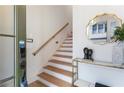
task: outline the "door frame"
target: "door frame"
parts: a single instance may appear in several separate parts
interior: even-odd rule
[[[26,5],[14,5],[14,22],[15,28],[14,26],[15,30],[15,36],[16,34],[15,43],[15,70],[14,68],[15,74],[15,87],[20,87],[20,83],[21,77],[23,73],[23,72],[20,68],[20,64],[19,66],[20,60],[19,45],[19,41],[21,40],[25,41],[25,45],[26,43]],[[26,56],[26,51],[25,54]]]

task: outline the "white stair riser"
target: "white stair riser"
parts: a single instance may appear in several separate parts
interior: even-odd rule
[[[72,42],[72,40],[66,40],[63,42]]]
[[[39,77],[39,79],[38,80],[42,82],[44,84],[50,87],[60,87],[56,85],[50,82],[49,82],[46,80]]]
[[[72,39],[72,37],[68,37],[65,39]]]
[[[72,78],[64,75],[62,74],[57,73],[53,71],[46,69],[44,69],[44,73],[45,72],[55,77],[65,81],[71,83],[72,82]]]
[[[72,42],[72,40],[68,39],[68,40],[63,41],[65,42]]]
[[[59,68],[67,71],[71,71],[72,73],[72,67],[62,65],[49,62],[48,65],[51,66]]]
[[[68,52],[56,52],[55,54],[63,55],[68,56],[72,56],[72,53]]]
[[[72,46],[72,44],[62,44],[62,46]]]
[[[65,62],[70,63],[72,63],[72,59],[68,58],[57,57],[53,56],[52,59],[53,59]]]
[[[72,48],[72,46],[65,46],[67,45],[64,46],[62,45],[63,48]]]
[[[63,48],[63,47],[58,50],[67,50],[72,51],[72,48]]]
[[[68,41],[66,42],[72,42],[72,40],[65,40],[64,42]]]
[[[68,67],[72,67],[72,66],[60,64],[57,65],[59,65]],[[51,63],[56,64],[58,63],[51,62]]]

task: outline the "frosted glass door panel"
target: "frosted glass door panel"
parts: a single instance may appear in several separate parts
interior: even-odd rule
[[[1,88],[3,86],[9,87],[12,86],[10,87],[14,86],[14,67],[15,57],[14,59],[15,54],[14,45],[15,47],[14,42],[15,42],[14,31],[14,6],[10,6],[0,5],[0,84]]]
[[[14,76],[14,38],[6,37],[0,37],[0,80],[10,77]],[[13,83],[15,82],[10,82]]]
[[[0,34],[5,34],[14,35],[14,6],[8,5],[0,5]]]

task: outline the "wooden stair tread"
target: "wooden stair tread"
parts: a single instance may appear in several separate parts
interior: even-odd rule
[[[72,37],[72,34],[71,34],[66,37]]]
[[[57,54],[53,55],[53,56],[66,58],[72,58],[72,56],[64,55]]]
[[[72,48],[72,46],[60,46],[63,48]]]
[[[66,76],[72,77],[72,72],[61,69],[51,66],[47,66],[43,68],[56,72],[57,73],[58,73],[62,74]]]
[[[66,62],[53,59],[48,61],[50,62],[63,65],[70,66],[72,67],[72,65],[73,64],[69,63]]]
[[[29,83],[29,87],[47,87],[47,86],[38,80],[35,81],[30,84]]]
[[[73,52],[70,50],[56,50],[59,52]]]
[[[63,87],[70,87],[71,85],[71,84],[63,80],[57,78],[44,72],[38,75],[38,76],[44,79],[44,80],[48,80],[47,81],[52,83],[58,86]]]
[[[60,57],[69,58],[73,58],[71,57],[73,56],[67,55],[56,54],[53,56]]]
[[[65,39],[65,42],[67,40],[68,41],[72,41],[72,39],[67,39],[69,38]]]
[[[65,42],[62,44],[72,44],[72,42]]]

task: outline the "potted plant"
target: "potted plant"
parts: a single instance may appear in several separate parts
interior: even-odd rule
[[[124,40],[124,22],[121,27],[117,26],[119,27],[116,27],[114,34],[115,41],[123,42]]]
[[[113,48],[112,58],[112,62],[115,64],[119,64],[120,65],[124,64],[124,23],[119,27],[120,26],[116,27],[114,34],[115,41],[116,43],[114,47]]]

